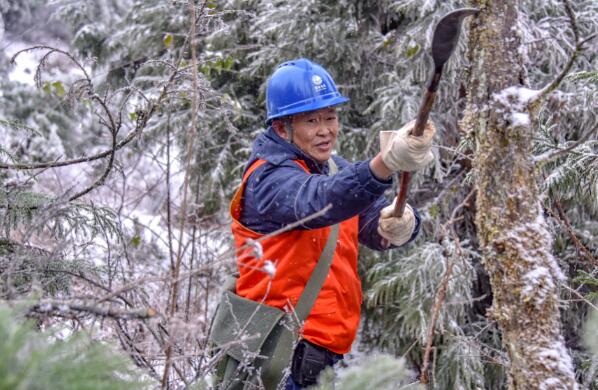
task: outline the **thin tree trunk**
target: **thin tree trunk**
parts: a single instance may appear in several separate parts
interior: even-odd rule
[[[472,24],[469,55],[471,63],[466,114],[461,126],[475,136],[476,145],[475,164],[477,199],[476,223],[483,254],[484,265],[490,276],[493,292],[493,305],[488,315],[497,321],[502,332],[503,342],[510,358],[509,385],[510,389],[577,389],[570,356],[560,332],[560,323],[558,285],[564,277],[551,253],[552,239],[545,222],[531,157],[533,129],[525,100],[528,96],[524,87],[526,73],[521,56],[521,39],[518,26],[518,2],[514,0],[474,0],[475,5],[482,11]]]

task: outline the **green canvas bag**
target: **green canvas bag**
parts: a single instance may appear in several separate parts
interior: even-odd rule
[[[285,385],[282,381],[289,366],[301,324],[308,316],[328,274],[338,238],[339,225],[335,224],[331,229],[330,234],[316,266],[305,287],[293,312],[291,313],[238,296],[234,291],[235,279],[228,282],[231,288],[225,290],[213,319],[209,339],[217,352],[226,355],[218,361],[216,369],[216,381],[219,389],[238,390],[260,389],[273,390]],[[338,170],[333,160],[329,159],[330,175],[334,175]]]

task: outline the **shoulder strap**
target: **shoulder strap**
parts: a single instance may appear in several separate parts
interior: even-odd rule
[[[331,229],[327,241],[315,267],[295,307],[295,312],[299,321],[304,321],[310,313],[328,274],[330,268],[337,243],[339,231],[339,224],[335,224]],[[328,161],[329,167],[329,176],[336,174],[338,170],[335,163],[331,157]]]

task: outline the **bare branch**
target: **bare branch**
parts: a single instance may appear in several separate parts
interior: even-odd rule
[[[79,303],[74,301],[43,300],[30,307],[29,312],[41,315],[53,315],[64,316],[82,314],[80,313],[90,314],[101,317],[105,317],[114,319],[129,320],[145,320],[156,317],[158,314],[156,310],[152,308],[139,309],[135,310],[119,310],[92,305]],[[14,300],[10,302],[14,304]]]
[[[54,53],[58,53],[63,55],[70,59],[75,65],[84,75],[88,83],[91,83],[91,79],[84,67],[69,53],[60,49],[53,47],[45,45],[38,45],[18,51],[12,56],[10,60],[10,64],[14,65],[18,56],[26,52],[37,50],[49,50],[42,58],[36,70],[35,77],[36,85],[40,88],[42,87],[41,82],[41,70],[45,64],[49,56]]]
[[[180,274],[176,280],[172,280],[172,275],[165,276],[147,277],[140,278],[136,280],[112,291],[112,292],[97,300],[94,304],[98,304],[118,296],[123,293],[146,283],[153,282],[170,280],[173,282],[179,282],[189,277],[199,275],[208,271],[210,266],[203,266],[191,270],[185,273]],[[254,241],[256,242],[260,242],[266,239],[293,229],[304,224],[305,223],[324,214],[332,208],[332,204],[328,204],[325,208],[313,214],[275,231],[265,235]],[[230,257],[237,250],[236,248],[232,248],[219,255],[215,262],[221,261],[226,258]],[[247,244],[238,249],[241,250],[248,248],[251,245]]]
[[[197,129],[198,105],[198,64],[196,48],[196,35],[197,15],[196,11],[195,0],[188,3],[191,23],[188,40],[191,51],[192,67],[192,86],[193,84],[192,98],[191,127],[188,128],[187,135],[187,144],[185,168],[185,172],[183,184],[183,196],[181,208],[179,242],[177,253],[175,266],[173,270],[173,281],[171,292],[169,314],[173,316],[176,310],[179,291],[179,283],[178,281],[183,254],[182,250],[183,246],[183,236],[186,220],[188,188],[191,172],[192,152],[195,138],[194,133]],[[171,364],[172,347],[170,344],[166,350],[166,360],[162,382],[162,389],[168,388],[168,377]],[[202,13],[206,3],[205,1],[202,6]]]

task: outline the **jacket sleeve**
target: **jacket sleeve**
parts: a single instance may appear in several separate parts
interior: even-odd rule
[[[395,248],[397,246],[385,244],[382,237],[377,231],[380,212],[383,208],[389,205],[390,203],[385,197],[381,196],[359,215],[359,242],[371,249],[380,251]],[[402,245],[405,245],[411,242],[416,238],[420,231],[421,219],[419,212],[416,208],[413,208],[415,219],[416,221],[414,231],[408,242]]]
[[[309,174],[293,161],[287,160],[278,165],[267,163],[256,169],[248,179],[245,189],[241,219],[244,224],[251,229],[263,233],[270,232],[313,214],[325,208],[329,204],[333,205],[331,209],[323,215],[310,220],[301,226],[302,229],[311,229],[329,226],[360,214],[378,200],[391,183],[381,181],[374,177],[369,167],[369,160],[350,164],[343,160],[339,161],[339,172],[333,176],[317,174]]]

